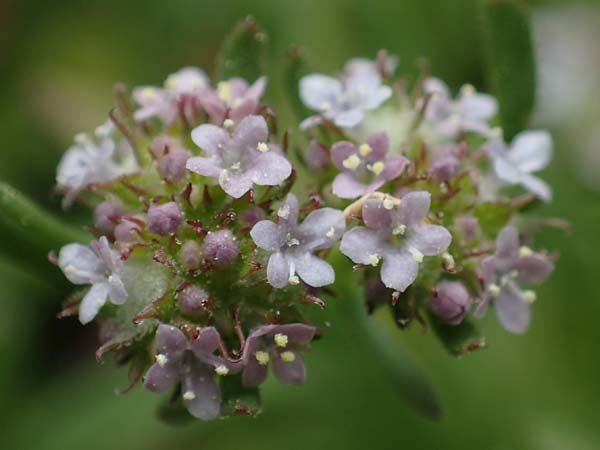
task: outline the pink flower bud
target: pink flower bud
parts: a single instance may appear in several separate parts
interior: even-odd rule
[[[106,201],[99,204],[94,211],[94,222],[97,228],[103,232],[112,234],[122,214],[122,210],[112,202]]]
[[[209,232],[205,238],[203,246],[203,253],[206,258],[212,260],[215,264],[220,266],[231,263],[239,254],[239,247],[234,236],[230,230],[227,229],[214,232]]]
[[[158,169],[160,174],[167,182],[178,182],[185,176],[186,170],[186,163],[191,155],[187,150],[178,147],[171,150],[159,161]]]
[[[152,232],[161,235],[165,235],[176,232],[183,223],[184,216],[177,203],[173,202],[169,202],[162,205],[154,205],[149,208],[147,215],[147,227]]]
[[[181,262],[185,268],[190,269],[195,269],[199,267],[201,262],[201,249],[199,245],[196,241],[187,241],[182,247],[180,253]]]
[[[179,143],[174,137],[166,135],[162,135],[154,139],[150,145],[150,149],[153,155],[157,158],[159,158],[166,154],[168,151],[176,147]]]
[[[441,319],[446,322],[453,325],[457,325],[462,322],[468,311],[471,301],[467,290],[461,282],[455,282],[443,281],[438,283],[435,289],[431,300],[429,306],[432,312]]]
[[[184,313],[193,314],[205,310],[209,296],[207,292],[200,287],[192,285],[184,289],[179,296],[179,307]]]
[[[114,228],[114,235],[116,240],[123,243],[130,242],[134,241],[139,236],[138,231],[139,233],[140,228],[138,224],[125,218]]]

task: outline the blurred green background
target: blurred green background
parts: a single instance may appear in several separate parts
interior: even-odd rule
[[[195,422],[185,427],[170,427],[157,421],[154,414],[159,397],[137,388],[127,396],[117,396],[114,389],[126,386],[126,371],[95,364],[96,332],[93,326],[81,327],[75,319],[57,320],[55,316],[69,288],[58,271],[46,262],[44,254],[0,229],[0,398],[1,448],[14,449],[271,449],[394,449],[600,449],[598,402],[600,395],[598,272],[600,268],[600,105],[600,10],[597,3],[562,1],[532,3],[539,78],[539,102],[534,125],[552,128],[557,143],[554,164],[543,174],[554,186],[555,201],[538,212],[544,216],[563,216],[573,223],[572,235],[550,230],[541,233],[538,244],[561,253],[557,272],[540,292],[530,333],[520,338],[502,331],[491,313],[483,322],[490,347],[460,360],[449,357],[432,336],[417,329],[397,333],[398,340],[389,344],[410,355],[425,372],[439,393],[446,414],[436,422],[422,417],[405,405],[369,358],[366,346],[352,345],[336,327],[308,356],[309,380],[303,388],[285,388],[270,380],[264,388],[265,413],[257,419],[240,417],[212,423]],[[281,64],[290,43],[305,45],[313,65],[324,71],[335,71],[351,56],[372,56],[382,47],[401,57],[401,71],[417,74],[417,58],[428,57],[434,72],[455,88],[466,81],[485,89],[478,0],[307,0],[299,1],[269,0],[128,0],[80,1],[4,0],[0,1],[0,175],[50,209],[59,212],[59,200],[51,194],[56,164],[77,131],[90,131],[104,120],[112,102],[112,83],[158,84],[170,73],[185,65],[198,65],[210,71],[221,38],[241,18],[252,13],[270,35],[269,97],[287,125],[291,116],[281,88]],[[63,214],[73,221],[84,221],[84,212],[76,209]],[[11,253],[26,263],[15,263]]]

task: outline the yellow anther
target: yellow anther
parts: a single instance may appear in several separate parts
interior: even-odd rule
[[[398,235],[402,236],[406,233],[407,227],[405,224],[399,224],[392,230],[392,234],[394,235]]]
[[[356,170],[359,166],[361,162],[360,158],[355,154],[352,154],[344,160],[343,159],[342,166],[346,168],[352,170]]]
[[[224,120],[223,125],[226,128],[232,128],[235,124],[235,122],[233,120],[228,118]]]
[[[255,353],[255,357],[259,364],[264,366],[268,364],[270,357],[269,353],[268,353],[264,351],[258,351]]]
[[[228,374],[229,372],[229,368],[222,364],[219,365],[215,367],[215,372],[217,375],[224,376]]]
[[[266,153],[269,149],[268,145],[264,142],[259,142],[257,146],[257,150],[264,153],[265,151]]]
[[[218,83],[217,88],[217,95],[221,101],[225,103],[229,103],[231,101],[232,95],[232,89],[230,84],[231,83],[222,81]]]
[[[147,87],[145,88],[143,88],[141,92],[141,97],[144,99],[148,100],[153,98],[156,97],[157,93],[156,89],[155,88]]]
[[[290,207],[288,204],[284,204],[278,209],[277,214],[280,218],[287,219],[289,218],[290,212]]]
[[[453,270],[455,267],[455,262],[454,258],[450,253],[446,252],[442,254],[442,259],[447,270]]]
[[[417,263],[422,263],[424,258],[424,254],[417,249],[415,248],[410,248],[409,251],[411,253],[413,260]]]
[[[374,267],[376,267],[379,263],[381,258],[378,255],[374,254],[369,254],[368,257],[370,264]]]
[[[537,299],[537,297],[536,293],[532,290],[526,290],[522,292],[523,299],[526,300],[524,301],[531,304],[532,303]]]
[[[369,155],[373,150],[371,146],[368,144],[366,143],[359,146],[359,152],[361,156],[365,157]]]
[[[378,161],[374,163],[373,163],[370,169],[374,174],[376,176],[380,175],[383,171],[385,169],[385,165],[382,161]]]
[[[280,356],[283,362],[289,363],[293,362],[295,359],[295,355],[293,352],[289,351],[285,351],[280,354]]]
[[[530,248],[526,246],[522,246],[519,250],[519,255],[522,257],[532,256],[533,252]]]
[[[183,393],[183,399],[189,401],[194,400],[196,397],[195,393],[192,391],[187,391]]]
[[[490,294],[494,297],[498,296],[500,294],[501,290],[501,289],[497,284],[493,283],[488,286],[488,290]]]
[[[274,335],[274,341],[277,346],[283,348],[287,346],[289,340],[287,335],[280,333],[278,333]]]
[[[168,360],[167,356],[163,354],[157,354],[155,357],[156,362],[160,367],[164,367],[167,364]]]
[[[330,227],[326,234],[326,237],[331,238],[333,238],[335,235],[335,230],[333,226],[331,227]]]
[[[288,283],[292,285],[298,285],[300,282],[299,277],[295,275],[291,275],[288,280]]]
[[[476,91],[475,87],[473,85],[469,84],[466,84],[462,86],[461,91],[464,95],[473,95]]]
[[[385,198],[383,201],[383,207],[387,210],[392,210],[394,206],[394,202],[393,200],[389,198]]]

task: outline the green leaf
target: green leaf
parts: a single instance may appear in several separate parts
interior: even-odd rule
[[[253,82],[264,74],[264,60],[267,41],[267,36],[259,27],[253,18],[249,17],[237,25],[230,35],[226,38],[217,57],[216,74],[217,79],[226,80],[235,77],[240,77],[249,82]]]
[[[477,218],[480,226],[485,235],[490,238],[495,238],[500,229],[504,227],[508,222],[514,211],[514,207],[509,202],[496,201],[498,202],[487,202],[478,204],[474,207],[473,212],[474,216]]]
[[[62,222],[41,208],[16,189],[8,184],[0,181],[0,221],[13,230],[16,238],[31,243],[35,243],[47,250],[56,249],[69,242],[89,242],[90,236],[83,231]]]
[[[510,140],[517,133],[528,126],[529,121],[535,100],[535,62],[530,27],[530,18],[527,6],[522,0],[484,0],[483,7],[483,22],[486,47],[488,72],[493,92],[498,98],[500,105],[500,117],[506,139]]]
[[[242,414],[254,416],[262,412],[259,388],[255,387],[243,387],[241,374],[222,376],[220,382],[222,399],[221,412],[222,416],[228,416],[236,414]]]
[[[459,325],[451,325],[444,322],[432,314],[430,314],[430,323],[437,336],[449,353],[455,356],[462,356],[470,353],[475,350],[482,348],[486,346],[485,340],[477,327],[472,322],[467,319],[463,320]]]
[[[284,76],[286,92],[292,108],[298,119],[303,119],[311,115],[311,111],[305,106],[300,97],[299,90],[300,79],[311,71],[305,58],[305,53],[303,48],[295,46],[289,49],[286,64]]]

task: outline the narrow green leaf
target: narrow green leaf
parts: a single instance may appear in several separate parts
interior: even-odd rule
[[[216,71],[217,79],[224,80],[234,77],[240,77],[251,83],[264,74],[264,60],[267,41],[267,35],[262,31],[253,18],[248,17],[238,25],[224,41],[217,58]]]
[[[224,416],[235,415],[233,414],[258,415],[261,411],[261,401],[259,389],[256,387],[246,387],[242,385],[242,379],[240,374],[221,377],[220,383],[222,399],[222,405],[221,414]]]
[[[304,119],[311,115],[311,111],[304,105],[300,97],[299,90],[299,86],[301,78],[310,72],[309,66],[305,58],[305,53],[303,48],[295,46],[289,49],[284,75],[286,92],[288,98],[291,106],[298,119]]]
[[[517,133],[528,126],[529,121],[535,100],[535,62],[530,27],[529,11],[526,4],[520,0],[484,0],[483,7],[483,18],[484,34],[486,45],[488,73],[493,91],[500,103],[500,116],[506,139],[510,140]]]
[[[430,323],[437,336],[449,353],[455,356],[462,356],[470,353],[475,350],[482,348],[486,346],[485,339],[476,326],[472,322],[467,319],[457,325],[451,325],[444,322],[432,314],[430,314]]]

